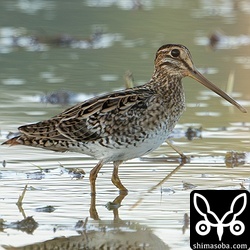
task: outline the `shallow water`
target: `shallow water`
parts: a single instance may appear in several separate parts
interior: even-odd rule
[[[91,199],[88,175],[97,162],[88,156],[70,153],[62,154],[30,148],[0,146],[0,245],[22,246],[38,243],[29,249],[42,249],[42,241],[52,250],[55,243],[62,248],[83,249],[97,249],[109,240],[110,247],[117,248],[116,241],[122,240],[119,244],[125,249],[129,248],[125,243],[139,244],[141,248],[166,249],[189,249],[189,196],[192,189],[237,189],[250,187],[250,115],[242,113],[204,87],[190,79],[184,79],[186,94],[187,108],[172,136],[173,143],[191,159],[181,166],[179,156],[165,143],[154,152],[140,159],[134,159],[120,165],[120,178],[129,191],[127,197],[118,197],[118,192],[111,182],[112,165],[108,164],[103,167],[97,179],[97,200]],[[196,66],[213,82],[228,92],[249,111],[250,104],[249,69],[249,55],[248,33],[250,9],[247,1],[194,1],[75,1],[71,4],[67,1],[5,1],[0,2],[0,70],[0,115],[1,143],[5,140],[10,131],[15,132],[20,125],[45,119],[54,115],[75,102],[84,100],[94,95],[125,87],[124,73],[128,70],[132,71],[136,84],[141,84],[149,80],[152,73],[155,51],[164,43],[183,43],[190,49]],[[31,215],[38,224],[29,232],[16,229],[12,222],[20,221]],[[69,168],[82,168],[86,174],[81,179],[68,171]],[[208,46],[212,36],[218,30],[223,34],[212,48]],[[27,184],[22,207],[17,207],[16,202]],[[191,127],[197,133],[188,140],[186,131]],[[63,94],[52,96],[53,105],[44,101],[51,101],[51,93],[57,93],[64,90],[69,96]],[[54,212],[42,212],[45,206],[53,206]],[[74,227],[79,220],[83,221],[81,226]],[[122,198],[121,207],[116,207]],[[115,205],[111,203],[117,198]],[[52,240],[57,237],[67,237]]]

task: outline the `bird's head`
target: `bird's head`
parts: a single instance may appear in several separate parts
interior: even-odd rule
[[[175,77],[182,78],[188,76],[194,79],[202,84],[206,87],[213,91],[232,104],[236,107],[241,111],[245,113],[247,112],[243,107],[232,98],[219,88],[203,76],[196,68],[193,63],[191,55],[189,51],[185,46],[178,44],[168,44],[161,46],[158,50],[156,54],[155,61],[155,72],[161,72],[161,74],[168,74],[170,78]]]

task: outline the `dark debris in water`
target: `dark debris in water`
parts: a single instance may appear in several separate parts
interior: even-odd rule
[[[219,30],[215,30],[207,36],[203,37],[202,36],[195,39],[196,40],[196,44],[209,47],[213,50],[226,49],[236,49],[243,46],[249,46],[250,44],[250,35],[240,34],[236,36],[231,36],[224,33],[223,31]]]
[[[186,231],[189,227],[190,223],[190,219],[188,214],[186,212],[184,215],[183,224],[182,231],[184,235]]]
[[[199,128],[194,128],[190,127],[186,130],[185,134],[186,138],[191,141],[192,140],[195,138],[201,138],[202,129],[201,127]]]
[[[35,210],[36,212],[40,212],[51,213],[55,211],[57,209],[53,206],[48,205],[48,206],[37,208]]]
[[[175,128],[170,135],[169,138],[180,138],[185,137],[190,141],[196,138],[202,138],[202,127],[197,128],[191,127],[189,127],[185,130],[181,128]]]
[[[14,28],[8,27],[8,35],[5,31],[5,36],[0,38],[4,39],[4,43],[1,48],[3,50],[8,52],[18,49],[23,49],[29,51],[47,51],[50,47],[57,48],[61,48],[84,49],[93,49],[106,48],[112,46],[114,42],[121,41],[121,34],[111,34],[104,31],[102,27],[96,27],[94,31],[89,35],[85,37],[77,37],[66,33],[49,35],[45,34],[34,34],[30,32],[23,28]]]
[[[0,219],[0,231],[1,233],[4,229],[4,221],[1,217]]]
[[[246,153],[242,152],[239,152],[231,151],[226,153],[225,160],[226,166],[230,168],[242,166],[246,163]]]
[[[2,162],[2,166],[5,167],[6,167],[6,160],[3,160]]]
[[[224,34],[220,31],[214,31],[209,37],[209,46],[213,49],[228,49],[237,48],[241,46],[249,46],[250,44],[250,36],[246,35],[232,36],[228,36]]]
[[[186,190],[193,189],[197,187],[197,186],[191,183],[185,182],[183,180],[183,189]]]
[[[83,169],[79,168],[68,168],[65,170],[68,170],[68,173],[71,175],[73,175],[73,178],[80,179],[82,179],[84,177],[85,173],[85,171]]]
[[[45,174],[44,171],[37,171],[35,172],[31,172],[26,174],[28,180],[29,179],[36,180],[40,180],[44,178],[45,178]]]
[[[62,34],[51,36],[36,36],[36,40],[41,43],[46,44],[50,46],[57,47],[62,47],[81,48],[95,48],[95,47],[100,41],[105,33],[101,30],[97,29],[88,37],[84,39],[85,38],[77,38],[68,34]]]
[[[166,194],[171,195],[175,193],[175,190],[171,188],[165,187],[163,188],[161,188],[161,193],[162,193]]]
[[[85,171],[81,168],[67,167],[67,168],[60,164],[59,167],[51,169],[44,168],[37,166],[36,167],[40,169],[37,171],[31,171],[24,173],[21,170],[20,172],[16,171],[15,174],[18,175],[22,176],[25,175],[27,180],[39,180],[47,178],[55,175],[58,176],[62,176],[62,175],[70,177],[68,178],[79,179],[83,179],[85,175]],[[0,171],[0,178],[4,178],[6,176],[8,176],[8,171]],[[3,177],[3,174],[1,173],[5,173]]]
[[[74,93],[70,91],[63,90],[59,90],[59,91],[52,92],[47,94],[40,97],[41,102],[44,103],[48,103],[52,104],[63,105],[63,106],[75,103],[76,93]]]
[[[3,226],[4,229],[8,228],[20,230],[29,234],[32,234],[38,226],[38,224],[34,219],[32,216],[28,216],[28,217],[20,221],[14,222],[12,222],[9,224],[4,223]]]
[[[77,232],[81,233],[81,232],[86,230],[88,221],[88,217],[85,217],[87,218],[83,221],[84,220],[80,220],[76,223],[75,228]]]

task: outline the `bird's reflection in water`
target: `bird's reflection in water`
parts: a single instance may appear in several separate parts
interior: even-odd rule
[[[120,219],[119,216],[118,210],[121,205],[121,203],[123,200],[127,195],[127,193],[121,193],[112,201],[114,202],[109,202],[106,204],[106,208],[113,211],[114,219],[114,221],[118,221]],[[89,211],[90,215],[90,218],[92,218],[95,220],[100,220],[100,218],[96,209],[96,195],[91,195],[91,202]]]
[[[122,220],[119,216],[119,208],[123,200],[127,194],[120,194],[111,202],[107,203],[106,207],[113,212],[113,220],[101,220],[101,219],[96,208],[96,195],[91,195],[90,210],[89,208],[90,217],[94,220],[87,220],[83,223],[78,222],[75,228],[79,235],[68,237],[58,237],[51,240],[46,240],[46,241],[20,247],[6,246],[1,246],[5,249],[20,250],[32,250],[37,249],[41,250],[58,249],[100,249],[137,249],[168,250],[169,248],[161,239],[154,234],[152,230],[144,225],[140,225],[138,221]]]

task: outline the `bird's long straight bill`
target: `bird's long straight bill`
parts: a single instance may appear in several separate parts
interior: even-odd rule
[[[193,71],[189,71],[190,74],[188,75],[191,77],[202,84],[206,87],[208,88],[219,95],[226,100],[232,104],[240,110],[241,112],[246,113],[247,113],[246,109],[244,108],[237,102],[223,91],[220,89],[215,85],[205,78],[199,71],[195,70]]]

